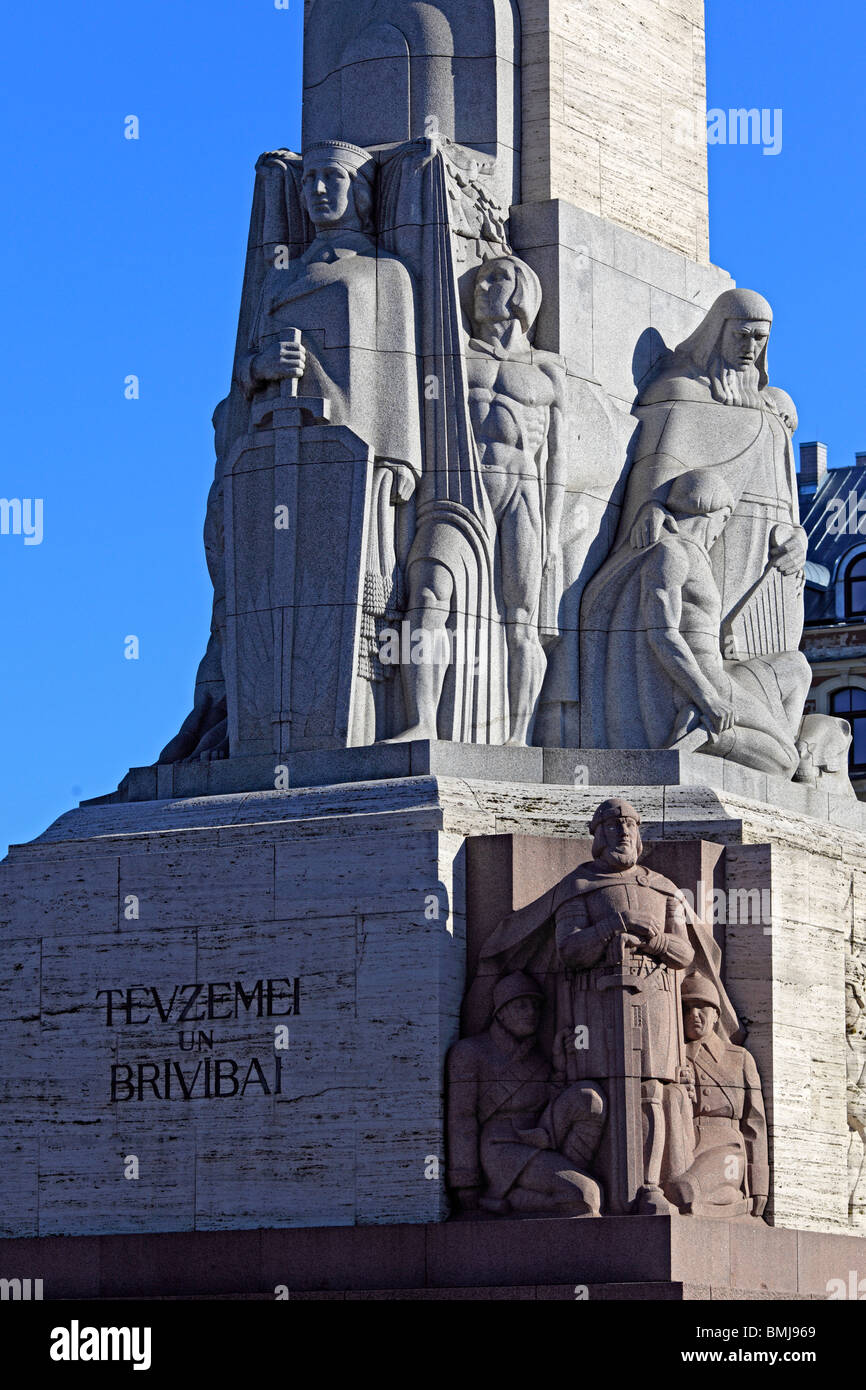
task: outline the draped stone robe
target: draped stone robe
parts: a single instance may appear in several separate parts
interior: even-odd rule
[[[347,426],[372,448],[375,458],[409,465],[417,478],[421,471],[421,433],[415,331],[414,289],[410,272],[397,257],[378,249],[369,237],[358,231],[343,230],[318,236],[304,254],[283,269],[271,268],[266,276],[247,354],[239,363],[238,376],[248,396],[257,388],[252,376],[253,358],[271,341],[285,335],[288,328],[298,328],[307,351],[307,368],[297,387],[300,397],[325,397],[331,402],[330,424]]]

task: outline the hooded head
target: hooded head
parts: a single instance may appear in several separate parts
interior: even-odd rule
[[[723,478],[715,475],[709,470],[694,470],[677,476],[671,486],[666,502],[667,509],[676,516],[709,516],[717,512],[732,511],[735,504],[733,495]]]
[[[703,533],[698,537],[693,534],[693,539],[699,539],[709,550],[718,538],[734,509],[735,503],[734,497],[724,479],[709,470],[695,470],[681,474],[675,478],[670,488],[666,502],[667,508],[679,522],[699,517],[708,523],[702,528],[692,528],[693,532],[700,529]]]
[[[768,385],[768,343],[773,321],[773,310],[765,298],[756,292],[744,289],[733,289],[720,295],[696,330],[675,349],[672,368],[690,376],[708,378],[714,400],[727,405],[760,408],[765,404],[761,394]]]
[[[852,734],[851,724],[842,717],[811,713],[803,717],[797,740],[797,746],[802,758],[808,759],[816,771],[824,773],[839,773],[847,771]]]

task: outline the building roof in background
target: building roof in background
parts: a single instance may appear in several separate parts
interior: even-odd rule
[[[866,551],[866,468],[860,463],[847,467],[830,469],[817,488],[800,490],[801,521],[808,538],[805,605],[807,623],[844,622],[836,615],[835,584],[847,555],[857,550]]]

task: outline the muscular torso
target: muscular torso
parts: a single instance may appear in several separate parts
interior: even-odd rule
[[[536,462],[546,443],[550,424],[550,412],[556,400],[556,388],[551,374],[531,358],[501,358],[470,345],[467,357],[470,415],[481,465],[495,511],[508,503],[516,490],[525,491],[534,484],[536,493],[540,479]]]
[[[663,629],[664,612],[654,612],[653,595],[657,591],[669,594],[675,590],[679,595],[679,631],[705,675],[718,687],[722,681],[724,670],[720,648],[721,604],[709,557],[703,548],[681,537],[672,536],[659,542],[647,558],[642,589],[642,611],[646,612],[650,627]]]

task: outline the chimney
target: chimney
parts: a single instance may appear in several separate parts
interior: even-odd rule
[[[866,467],[866,453],[862,452],[858,452],[855,456],[856,466],[861,468]]]
[[[828,467],[828,445],[818,442],[800,444],[800,474],[799,485],[801,491],[816,492],[826,476]]]

